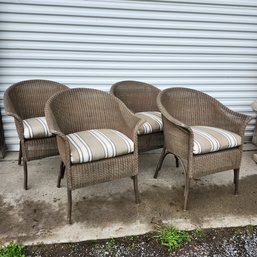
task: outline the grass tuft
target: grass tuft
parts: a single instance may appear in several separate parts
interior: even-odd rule
[[[189,240],[190,238],[188,233],[183,231],[180,231],[172,227],[157,227],[157,234],[155,237],[159,239],[161,244],[162,245],[168,247],[170,248],[168,249],[173,249],[178,247],[185,241]]]
[[[25,257],[24,253],[24,246],[23,246],[18,243],[11,241],[8,245],[2,246],[0,246],[0,257]]]
[[[199,227],[197,228],[196,229],[192,231],[192,236],[197,237],[203,236],[204,232],[202,228]]]

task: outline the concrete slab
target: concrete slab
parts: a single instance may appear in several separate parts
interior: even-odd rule
[[[240,179],[240,195],[233,196],[232,170],[204,177],[192,182],[190,194],[189,211],[183,211],[183,189],[184,179],[181,168],[175,168],[175,159],[171,156],[167,157],[157,179],[153,179],[154,170],[159,156],[158,151],[140,155],[139,162],[140,171],[139,178],[139,188],[141,193],[142,203],[137,206],[134,202],[132,180],[128,178],[92,186],[74,191],[73,196],[73,225],[67,225],[66,220],[66,213],[67,199],[65,178],[62,182],[62,186],[59,190],[56,185],[60,161],[58,157],[44,159],[39,161],[33,161],[29,163],[29,191],[23,190],[23,167],[17,165],[18,153],[9,153],[4,160],[0,160],[0,243],[4,243],[14,239],[26,244],[39,243],[69,242],[141,234],[151,231],[156,223],[165,223],[179,228],[188,230],[196,228],[239,226],[248,225],[257,225],[257,165],[251,158],[257,148],[247,145],[243,157]]]

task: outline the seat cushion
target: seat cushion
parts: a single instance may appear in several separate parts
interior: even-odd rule
[[[229,131],[222,129],[213,127],[205,126],[191,126],[192,131],[193,129],[194,137],[193,154],[197,155],[198,154],[202,154],[211,152],[215,152],[221,150],[232,148],[236,147],[241,145],[241,138],[239,135]]]
[[[152,111],[154,112],[147,111],[149,112],[141,112],[135,113],[136,116],[144,120],[145,122],[139,129],[137,133],[139,135],[150,134],[154,132],[158,132],[163,130],[163,126],[161,114],[160,112]]]
[[[73,164],[90,162],[94,161],[113,157],[128,154],[134,152],[134,142],[125,135],[117,130],[107,129],[96,129],[92,130],[81,131],[67,135],[71,151],[71,161]]]
[[[41,138],[48,137],[52,136],[52,135],[49,130],[45,117],[34,117],[36,118],[31,118],[23,120],[24,132],[24,138],[28,139],[37,138]]]

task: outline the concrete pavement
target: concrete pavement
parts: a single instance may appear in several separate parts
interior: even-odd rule
[[[163,223],[187,230],[197,228],[257,225],[257,165],[252,159],[255,147],[249,144],[245,148],[240,176],[240,193],[237,197],[233,195],[233,171],[228,171],[208,176],[195,180],[191,184],[189,207],[189,211],[183,211],[183,189],[184,179],[181,167],[176,168],[173,155],[167,157],[157,179],[153,179],[154,170],[160,153],[156,151],[140,155],[139,160],[139,189],[141,194],[142,204],[135,205],[132,180],[127,178],[80,189],[73,192],[73,225],[68,225],[66,221],[66,208],[67,204],[66,183],[65,178],[60,189],[56,187],[57,176],[59,168],[59,157],[54,157],[28,163],[29,174],[29,190],[25,191],[23,187],[23,167],[17,164],[18,153],[8,153],[5,159],[0,161],[0,244],[14,240],[27,244],[40,243],[69,242],[141,234],[151,231],[156,223]]]

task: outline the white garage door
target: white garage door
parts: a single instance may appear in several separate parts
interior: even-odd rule
[[[61,82],[71,87],[91,87],[109,91],[111,84],[120,80],[129,79],[139,80],[154,84],[161,89],[174,86],[184,86],[201,90],[213,96],[234,110],[253,115],[249,104],[257,98],[257,0],[221,0],[147,1],[124,1],[120,0],[112,1],[105,0],[101,1],[33,0],[0,0],[1,57],[0,98],[1,109],[4,115],[2,98],[5,90],[12,83],[27,79],[47,79]],[[18,139],[12,118],[3,115],[6,142],[9,150],[18,150]],[[246,135],[249,141],[253,131],[254,120],[248,125]]]

